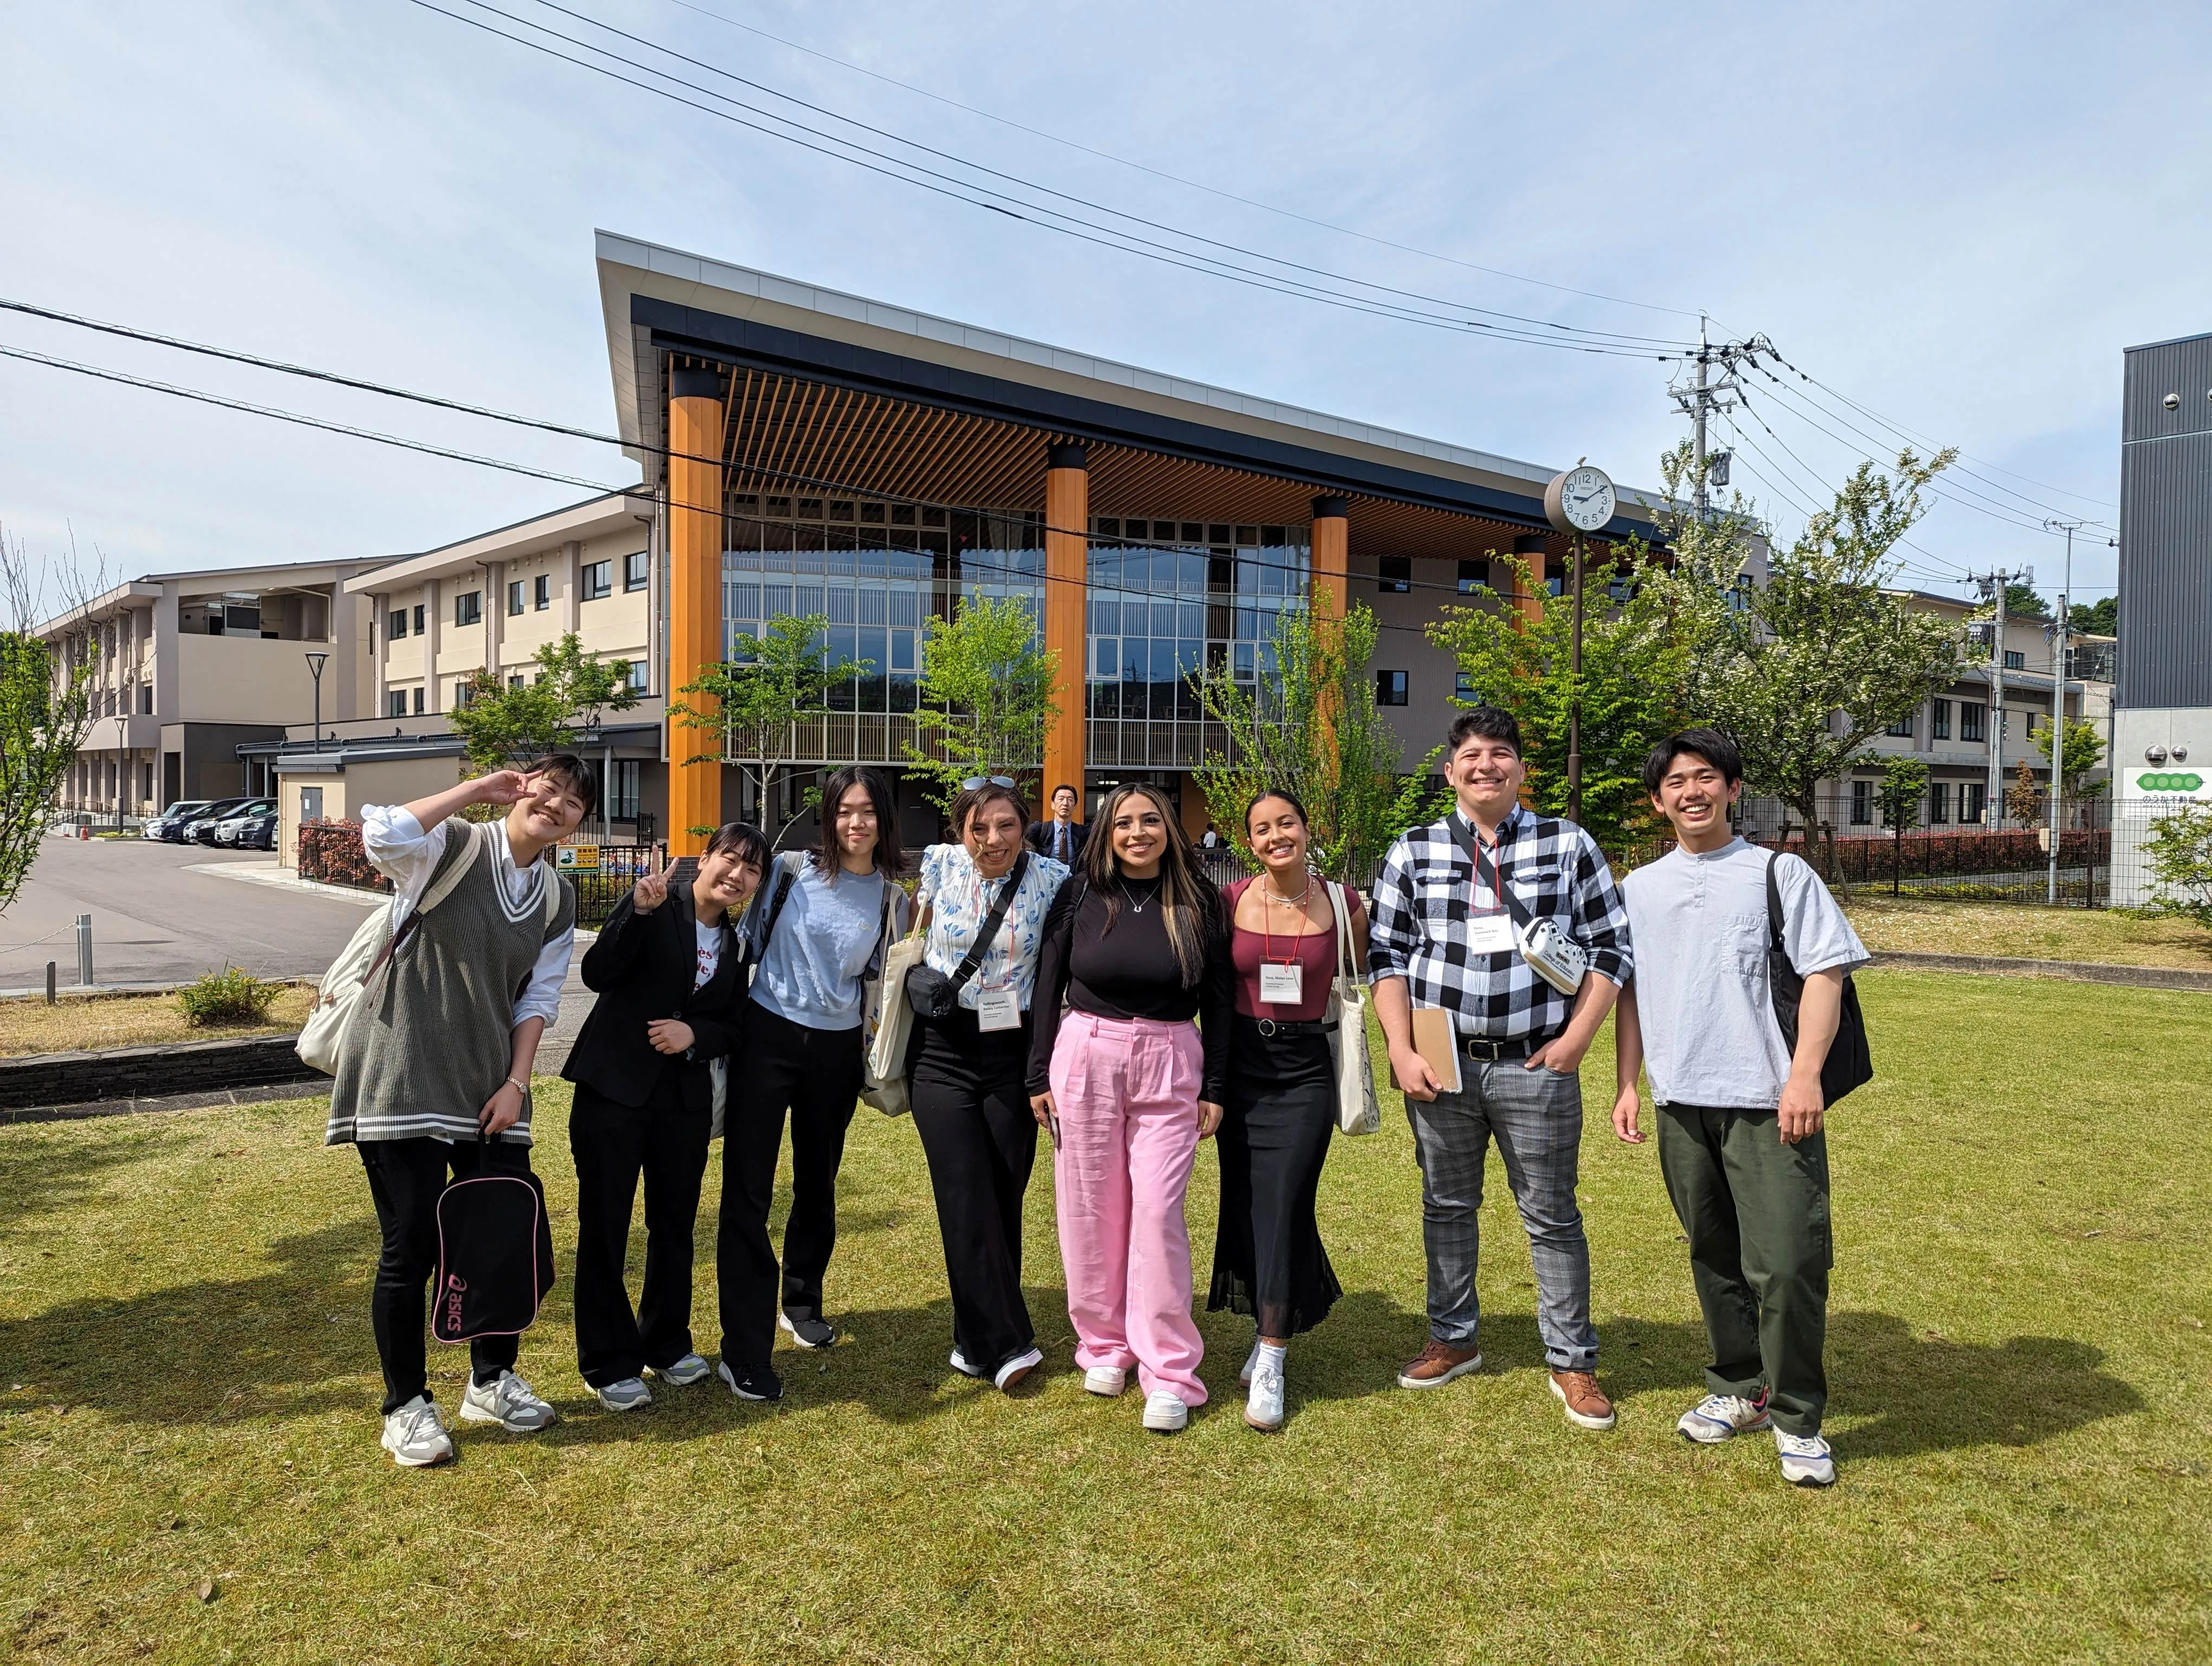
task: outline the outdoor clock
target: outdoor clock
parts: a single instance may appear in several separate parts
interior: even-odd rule
[[[1545,491],[1546,516],[1557,531],[1567,534],[1594,532],[1605,526],[1613,518],[1618,502],[1614,488],[1608,477],[1600,469],[1584,464],[1554,477]]]

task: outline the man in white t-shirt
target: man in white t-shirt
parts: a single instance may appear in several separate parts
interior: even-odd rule
[[[1632,979],[1617,1005],[1617,1135],[1639,1144],[1638,1072],[1647,1071],[1658,1112],[1661,1170],[1689,1245],[1693,1276],[1712,1351],[1706,1399],[1680,1419],[1680,1433],[1707,1444],[1771,1426],[1785,1480],[1803,1487],[1832,1484],[1834,1460],[1820,1431],[1827,1393],[1822,1358],[1832,1244],[1821,1071],[1842,1013],[1844,978],[1868,959],[1863,945],[1819,877],[1800,859],[1754,848],[1733,834],[1728,818],[1741,791],[1741,760],[1735,743],[1712,729],[1691,729],[1661,743],[1645,763],[1644,784],[1679,840],[1674,850],[1626,877],[1621,890],[1637,952]],[[1794,1050],[1785,1041],[1773,1009],[1768,966],[1770,866],[1782,913],[1781,945],[1803,982]]]

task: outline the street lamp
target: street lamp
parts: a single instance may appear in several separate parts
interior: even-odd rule
[[[320,681],[328,654],[322,651],[307,651],[305,654],[313,682],[313,750],[320,751]]]
[[[125,787],[125,783],[127,764],[125,745],[128,720],[127,715],[118,714],[113,718],[118,732],[118,760],[116,830],[118,834],[122,831]]]

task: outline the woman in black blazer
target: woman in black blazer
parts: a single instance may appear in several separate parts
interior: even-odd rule
[[[580,1185],[574,1304],[580,1371],[604,1407],[620,1412],[650,1403],[646,1370],[673,1386],[703,1380],[711,1368],[693,1349],[690,1326],[695,1224],[710,1136],[714,1061],[726,1056],[749,989],[744,952],[734,921],[757,890],[770,855],[765,838],[753,826],[732,822],[716,830],[690,883],[672,879],[676,868],[643,877],[620,903],[582,959],[581,978],[599,995],[561,1073],[576,1085],[568,1131]],[[623,1276],[640,1173],[643,1175],[647,1246],[641,1303],[634,1315]]]

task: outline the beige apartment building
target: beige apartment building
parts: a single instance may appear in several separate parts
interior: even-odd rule
[[[312,734],[319,687],[325,728],[367,714],[371,687],[368,612],[346,583],[374,562],[293,562],[149,575],[125,582],[35,628],[67,671],[88,674],[94,721],[59,795],[62,812],[100,819],[138,820],[180,799],[212,799],[269,790],[272,779],[265,768],[240,757],[240,746],[280,738],[292,727]]]

